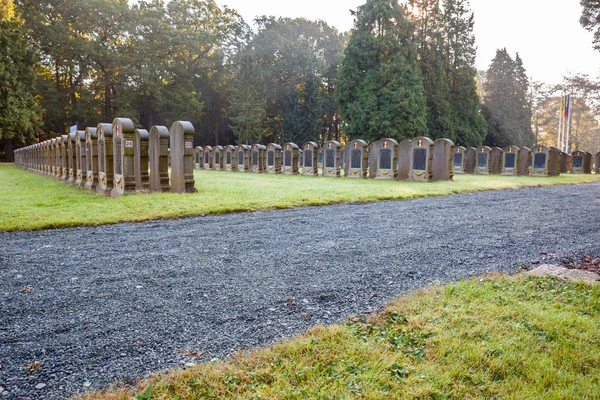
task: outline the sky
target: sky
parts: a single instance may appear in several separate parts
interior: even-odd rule
[[[471,0],[471,7],[475,13],[475,33],[478,50],[476,65],[478,69],[486,70],[491,62],[497,49],[506,47],[513,57],[518,52],[523,60],[528,75],[535,80],[551,84],[559,83],[564,75],[571,73],[584,73],[594,76],[600,75],[600,52],[593,50],[592,41],[593,35],[580,26],[581,7],[578,0]],[[216,0],[219,5],[224,5],[237,10],[249,24],[257,15],[269,15],[287,17],[302,17],[313,20],[321,19],[343,31],[351,29],[353,25],[353,18],[349,11],[365,3],[365,0],[303,0],[299,1],[279,0]]]

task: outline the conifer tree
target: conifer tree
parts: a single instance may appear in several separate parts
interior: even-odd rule
[[[374,140],[386,137],[401,139],[413,137],[427,133],[427,115],[422,80],[416,71],[416,51],[413,41],[413,25],[407,20],[405,7],[399,5],[397,0],[368,0],[366,4],[358,8],[355,25],[349,40],[340,69],[336,97],[344,120],[346,133],[352,138],[361,137],[367,140]]]
[[[285,99],[285,111],[283,115],[283,142],[294,142],[301,146],[304,140],[302,132],[302,120],[299,105],[299,101],[298,92],[295,84],[290,86],[289,92]]]

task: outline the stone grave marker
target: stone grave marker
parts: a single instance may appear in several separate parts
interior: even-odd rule
[[[111,192],[114,187],[114,166],[113,147],[112,124],[104,123],[97,124],[96,133],[98,140],[98,179],[97,192],[102,193],[106,196],[110,196]]]
[[[85,188],[92,191],[96,191],[97,189],[99,179],[98,168],[98,151],[97,128],[89,127],[85,131],[85,139],[87,168]]]
[[[346,164],[345,177],[350,178],[355,178],[364,179],[368,178],[369,159],[368,150],[368,145],[364,140],[356,139],[348,143],[346,147]]]
[[[318,176],[318,160],[319,146],[315,142],[309,141],[303,145],[303,154],[302,171],[302,175],[309,176]]]
[[[441,138],[434,141],[432,171],[433,177],[433,181],[446,181],[453,180],[454,173],[453,164],[454,151],[455,145],[451,140]]]
[[[69,135],[62,135],[61,138],[59,145],[60,145],[61,161],[61,180],[67,180],[69,176],[68,167],[67,150],[66,152]]]
[[[267,145],[266,154],[266,173],[271,174],[282,174],[282,148],[280,145],[273,143]]]
[[[594,162],[592,153],[588,152],[585,152],[584,163],[584,173],[587,174],[591,174],[593,170],[593,166]]]
[[[213,147],[213,169],[218,171],[222,171],[225,167],[224,162],[224,150],[223,146],[217,145]]]
[[[515,146],[508,146],[503,149],[502,160],[502,169],[501,174],[508,176],[515,176],[519,175],[519,160],[520,148]]]
[[[520,147],[518,154],[519,154],[518,159],[518,176],[528,176],[530,172],[530,167],[532,158],[531,154],[531,150],[527,147]]]
[[[152,192],[170,192],[169,175],[169,130],[164,126],[154,126],[150,129],[149,136],[149,167],[150,171],[149,180],[149,187]],[[201,158],[203,162],[203,156],[201,153]]]
[[[567,169],[568,161],[568,154],[565,152],[561,151],[560,154],[560,172],[564,174],[564,173],[571,172]]]
[[[456,146],[453,155],[453,168],[454,174],[465,174],[466,168],[465,169],[466,163],[466,155],[467,149],[462,146]]]
[[[134,142],[135,127],[131,119],[125,118],[117,118],[113,120],[112,127],[113,149],[113,165],[114,177],[113,188],[110,196],[115,198],[124,195],[135,193],[136,183],[134,164],[135,149]]]
[[[68,171],[69,175],[67,181],[68,183],[72,184],[75,182],[77,174],[76,169],[76,150],[75,148],[76,132],[72,132],[74,133],[69,133],[67,143],[67,149]],[[40,158],[43,165],[44,160],[43,156],[43,152],[40,152]],[[43,144],[40,144],[40,150],[44,149],[43,148]]]
[[[475,174],[487,175],[491,173],[491,157],[492,149],[487,146],[481,146],[477,148],[476,166],[475,170]]]
[[[490,156],[490,174],[501,174],[502,170],[503,153],[501,148],[497,147],[493,147]]]
[[[236,156],[237,160],[237,172],[250,172],[251,147],[247,145],[238,145]]]
[[[175,121],[171,127],[169,133],[170,138],[171,160],[171,191],[174,193],[193,193],[197,192],[195,187],[194,170],[194,149],[193,142],[195,130],[192,124],[187,121]]]
[[[411,164],[412,140],[407,139],[400,142],[398,146],[398,180],[404,181],[408,180],[410,176]]]
[[[228,171],[236,171],[237,169],[237,160],[236,153],[237,147],[233,145],[227,145],[229,146],[225,146],[225,170]]]
[[[85,131],[77,131],[75,139],[76,159],[76,179],[74,184],[77,186],[84,187],[87,181],[87,167],[85,143]]]
[[[431,139],[424,137],[417,137],[412,141],[411,148],[411,164],[410,162],[411,169],[409,175],[409,179],[413,181],[418,181],[431,182],[433,179],[433,150],[434,144]]]
[[[54,178],[58,176],[58,168],[56,156],[57,156],[57,140],[58,139],[54,138],[50,140],[50,176]]]
[[[554,176],[558,175],[560,160],[560,151],[556,148],[550,148],[539,145],[541,146],[536,146],[532,152],[532,164],[530,168],[530,176]]]
[[[398,177],[398,151],[399,145],[396,140],[389,138],[385,138],[376,142],[376,145],[373,151],[376,160],[375,165],[375,179],[382,180],[396,180]]]
[[[477,148],[473,147],[468,147],[465,154],[465,173],[468,174],[474,174],[477,164]]]
[[[333,177],[340,177],[341,173],[341,145],[338,141],[330,140],[325,142],[323,153],[323,161],[322,176]]]
[[[149,132],[143,129],[136,129],[134,133],[135,156],[134,157],[134,166],[136,181],[136,191],[149,191]]]
[[[596,174],[600,174],[600,152],[598,152],[594,157],[594,162],[595,166],[594,169]]]
[[[297,175],[298,173],[299,151],[299,147],[294,143],[289,142],[284,144],[283,149],[283,161],[282,170],[283,174],[288,175]]]
[[[265,173],[265,162],[266,146],[258,144],[253,144],[251,151],[251,163],[250,167],[251,172],[256,173]]]
[[[196,147],[195,148],[194,153],[195,169],[203,169],[204,162],[203,149],[202,147],[198,146]]]
[[[203,166],[205,170],[209,170],[213,169],[214,160],[213,155],[213,147],[209,146],[205,146],[204,149],[204,159]]]

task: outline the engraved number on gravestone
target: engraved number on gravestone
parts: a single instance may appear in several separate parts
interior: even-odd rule
[[[426,166],[427,150],[425,149],[414,149],[413,156],[413,170],[418,170],[422,171],[426,170]]]
[[[573,159],[573,168],[583,168],[583,157],[581,156],[574,156]]]
[[[516,168],[515,167],[515,154],[513,153],[506,153],[505,156],[505,163],[504,167],[508,169]]]
[[[536,153],[534,157],[534,168],[537,169],[545,169],[546,167],[546,154],[544,153]]]
[[[188,149],[192,149],[193,147],[193,142],[185,142],[185,148]]]
[[[488,158],[488,154],[486,153],[478,153],[478,155],[477,166],[481,168],[486,168],[487,166]]]
[[[243,166],[244,162],[244,153],[243,151],[239,151],[238,154],[238,164],[241,166]]]
[[[271,167],[272,166],[274,166],[274,151],[268,151],[267,156],[267,165]]]
[[[351,153],[351,168],[353,169],[357,169],[361,168],[362,160],[362,150],[352,150]]]
[[[454,158],[453,165],[456,167],[461,167],[463,162],[463,154],[461,153],[456,153],[455,155],[454,153]]]
[[[287,167],[291,167],[292,163],[292,152],[290,151],[285,151],[284,154],[284,165]]]
[[[326,153],[326,168],[334,168],[335,166],[335,150],[327,150]]]
[[[380,163],[379,168],[384,170],[388,170],[392,168],[392,151],[389,149],[381,149],[380,152]]]
[[[126,140],[125,143],[125,147],[128,148],[133,148],[134,146],[134,142],[130,140]]]
[[[253,151],[252,154],[252,165],[254,166],[258,166],[258,151]]]
[[[312,156],[313,154],[312,150],[306,150],[304,153],[304,167],[308,168],[312,168],[313,166],[313,160]]]

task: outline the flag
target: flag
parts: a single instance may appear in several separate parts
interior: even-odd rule
[[[564,120],[565,112],[565,96],[562,96],[561,99],[561,105],[560,118],[563,118]]]

